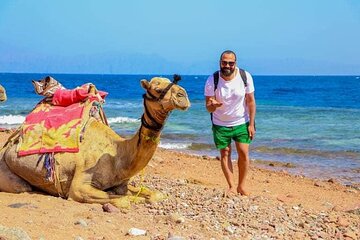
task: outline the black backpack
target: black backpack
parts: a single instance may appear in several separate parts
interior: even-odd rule
[[[217,88],[218,83],[219,79],[219,71],[217,71],[213,73],[214,85],[214,93]],[[239,71],[245,87],[247,87],[247,79],[246,75],[245,70],[239,68]]]

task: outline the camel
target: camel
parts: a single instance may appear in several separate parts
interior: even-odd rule
[[[168,116],[173,109],[186,110],[191,106],[185,89],[176,84],[178,78],[171,82],[168,78],[154,77],[150,82],[145,79],[141,80],[141,86],[145,89],[144,100],[144,113],[141,119],[141,126],[132,138],[126,139],[121,137],[105,124],[95,120],[89,122],[79,147],[79,153],[54,153],[56,178],[54,182],[45,180],[46,171],[40,162],[40,155],[35,154],[22,157],[18,157],[16,150],[19,140],[9,141],[0,152],[0,191],[12,193],[28,192],[39,189],[47,194],[73,200],[79,202],[104,204],[109,203],[119,208],[127,208],[131,206],[131,202],[153,202],[161,200],[167,196],[156,190],[151,190],[145,187],[136,187],[131,184],[130,179],[146,167],[148,163],[152,158],[158,146],[161,132]]]
[[[7,97],[5,89],[1,84],[0,87],[0,102],[3,102],[7,100]]]

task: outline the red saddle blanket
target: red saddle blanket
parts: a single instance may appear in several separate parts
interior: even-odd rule
[[[106,92],[99,92],[100,95],[87,94],[88,86],[83,86],[74,90],[60,89],[56,90],[51,103],[43,101],[38,104],[34,109],[26,118],[21,130],[21,135],[18,147],[18,155],[23,156],[33,154],[68,152],[79,152],[80,133],[91,116],[96,111],[100,112],[100,116],[105,116],[99,103],[99,95],[104,99],[107,94]],[[102,119],[105,124],[107,120]]]

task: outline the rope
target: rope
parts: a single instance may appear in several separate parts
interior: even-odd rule
[[[138,198],[140,194],[145,188],[143,184],[144,178],[144,169],[142,169],[139,175],[140,175],[140,184],[139,182],[140,189],[136,195],[135,194],[134,201],[135,203],[138,202],[137,198]]]

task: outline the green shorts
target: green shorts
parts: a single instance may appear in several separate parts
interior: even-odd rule
[[[231,138],[232,139],[237,142],[248,144],[250,144],[251,140],[249,136],[248,129],[249,123],[245,123],[240,125],[229,127],[214,125],[212,126],[213,134],[214,141],[217,149],[223,149],[227,147],[231,142]]]

